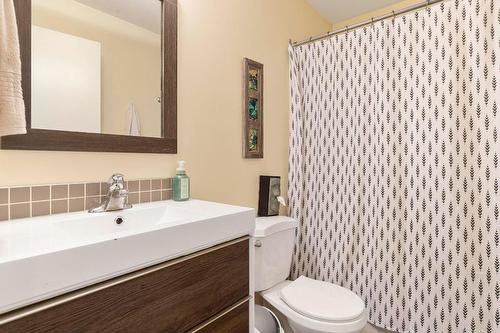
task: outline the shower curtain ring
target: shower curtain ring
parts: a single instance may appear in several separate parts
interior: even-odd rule
[[[393,21],[395,21],[396,17],[396,14],[394,10],[392,10],[393,17]]]

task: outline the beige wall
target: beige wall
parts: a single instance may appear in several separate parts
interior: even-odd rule
[[[143,136],[159,137],[161,133],[161,108],[156,98],[161,95],[161,35],[152,32],[115,17],[72,0],[33,0],[33,24],[72,35],[96,41],[101,43],[101,132],[109,134],[128,134],[128,107],[130,103],[134,103],[139,114]]]
[[[31,184],[105,179],[114,172],[122,172],[129,178],[170,176],[174,173],[176,160],[184,158],[187,162],[187,170],[192,179],[192,195],[197,198],[256,207],[258,194],[258,175],[263,174],[282,176],[284,184],[287,176],[288,140],[288,38],[296,40],[326,31],[332,26],[323,19],[303,0],[212,0],[208,1],[192,0],[179,0],[178,98],[179,155],[47,152],[0,151],[0,185]],[[242,158],[242,57],[248,57],[265,64],[264,105],[265,111],[265,158],[261,160],[247,160]]]
[[[380,8],[380,9],[363,14],[343,21],[333,23],[333,30],[339,29],[359,23],[364,21],[369,20],[374,17],[378,17],[394,11],[400,10],[422,2],[422,0],[403,0],[405,1],[398,2],[392,5]]]

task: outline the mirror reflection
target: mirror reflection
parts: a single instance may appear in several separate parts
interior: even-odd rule
[[[32,128],[108,134],[161,137],[161,69],[162,65],[161,38],[161,1],[157,0],[32,0]]]

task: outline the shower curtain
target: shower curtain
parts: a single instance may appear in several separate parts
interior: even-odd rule
[[[435,6],[312,43],[290,48],[290,94],[289,188],[290,214],[300,221],[292,267],[292,279],[302,275],[339,284],[352,290],[365,300],[370,323],[400,332],[500,332],[500,166],[499,117],[500,41],[500,0],[460,0],[445,2]]]

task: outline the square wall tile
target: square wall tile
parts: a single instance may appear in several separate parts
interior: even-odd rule
[[[129,193],[128,198],[128,203],[133,204],[138,204],[140,200],[139,199],[139,193]]]
[[[87,183],[86,186],[86,195],[87,197],[94,196],[99,196],[100,194],[100,183]]]
[[[10,191],[10,203],[14,203],[29,202],[30,200],[30,187],[22,187],[18,188],[11,188]]]
[[[139,181],[129,181],[128,180],[127,185],[129,192],[139,192]]]
[[[50,200],[50,186],[35,186],[31,188],[32,194],[32,201],[39,201],[46,200]]]
[[[172,185],[172,179],[170,178],[165,178],[167,179],[162,179],[161,182],[161,187],[163,190],[168,189],[170,189]]]
[[[52,200],[57,199],[63,199],[68,198],[68,185],[66,184],[62,185],[55,185],[51,186],[51,198]]]
[[[69,203],[68,210],[70,212],[74,212],[83,211],[85,208],[85,202],[84,198],[71,198],[73,199],[69,199]]]
[[[140,192],[140,203],[146,203],[151,201],[151,192]]]
[[[151,189],[154,190],[160,190],[161,188],[161,179],[153,179],[151,182]]]
[[[8,212],[8,205],[1,205],[0,208],[0,221],[4,221],[9,219]]]
[[[152,191],[151,194],[151,201],[153,202],[157,201],[161,201],[161,191]]]
[[[140,183],[140,190],[141,192],[150,191],[151,189],[151,180],[141,180]]]
[[[172,191],[170,190],[162,190],[161,193],[161,199],[164,200],[170,200],[172,195]]]
[[[30,203],[24,203],[20,204],[16,204],[10,205],[10,218],[13,219],[25,218],[30,217],[31,213],[30,208]]]
[[[69,197],[72,198],[80,197],[84,197],[85,193],[85,188],[84,184],[70,184],[69,187]]]
[[[101,182],[100,185],[100,194],[102,195],[106,195],[108,191],[109,187],[109,184],[106,182]]]
[[[8,188],[1,188],[0,191],[0,204],[8,204]]]
[[[51,213],[54,214],[67,213],[68,211],[68,200],[66,199],[64,200],[52,200],[51,203]]]
[[[101,199],[101,197],[99,196],[95,196],[91,197],[86,197],[85,204],[85,208],[86,210],[94,208],[100,205]]]
[[[34,217],[39,216],[43,216],[50,215],[51,211],[50,210],[50,201],[39,201],[35,202],[32,202],[32,216]]]

